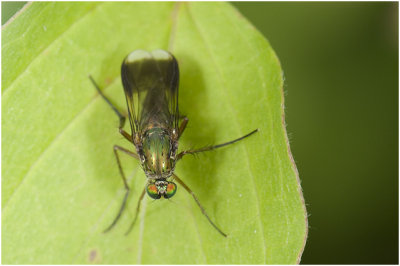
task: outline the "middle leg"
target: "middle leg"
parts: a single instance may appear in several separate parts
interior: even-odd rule
[[[195,150],[188,150],[180,152],[177,156],[177,160],[180,160],[184,155],[189,154],[193,154],[208,151],[223,147],[234,143],[244,139],[250,136],[258,131],[258,129],[257,129],[239,138],[228,142],[213,146],[208,146]]]
[[[115,154],[120,173],[123,180],[124,186],[126,190],[124,198],[121,206],[119,211],[113,222],[102,232],[105,233],[111,230],[115,225],[119,219],[122,213],[125,208],[127,200],[130,190],[130,188],[127,182],[127,180],[123,171],[119,157],[118,152],[119,151],[120,151],[136,159],[139,159],[138,155],[120,146],[116,145],[114,145],[114,154]]]

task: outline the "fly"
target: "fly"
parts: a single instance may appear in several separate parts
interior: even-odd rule
[[[136,147],[136,153],[114,144],[113,149],[124,185],[126,191],[119,211],[113,222],[103,231],[106,232],[113,228],[119,219],[125,208],[130,189],[121,166],[119,155],[120,151],[140,161],[141,166],[147,176],[147,182],[138,200],[135,216],[126,234],[130,232],[136,222],[142,201],[146,193],[152,199],[169,198],[173,197],[177,190],[177,185],[174,181],[181,185],[192,196],[204,215],[212,226],[223,236],[227,236],[222,230],[218,228],[210,218],[194,193],[174,172],[176,163],[186,155],[208,151],[229,145],[241,140],[255,133],[257,129],[237,139],[222,144],[178,152],[178,142],[188,123],[188,118],[179,114],[178,101],[179,70],[177,61],[171,53],[163,50],[156,50],[149,52],[142,50],[135,50],[124,59],[121,68],[121,77],[127,104],[131,135],[123,129],[126,119],[102,92],[91,76],[89,77],[98,92],[119,117],[119,133]]]

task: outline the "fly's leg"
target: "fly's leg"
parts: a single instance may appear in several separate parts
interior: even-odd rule
[[[234,143],[244,139],[245,138],[250,136],[258,131],[258,129],[257,129],[237,139],[224,143],[217,145],[212,146],[208,146],[195,150],[188,150],[180,152],[177,156],[177,160],[180,160],[184,155],[189,154],[193,154],[208,151],[223,147]]]
[[[121,164],[118,153],[118,151],[120,151],[136,159],[139,159],[138,155],[124,148],[117,145],[114,145],[113,150],[114,148],[114,154],[115,154],[119,170],[124,183],[124,186],[126,190],[124,198],[121,206],[119,211],[113,222],[102,232],[105,233],[112,229],[119,219],[122,213],[125,208],[127,199],[130,191],[129,185],[128,184],[124,173],[122,169]]]
[[[179,178],[174,174],[173,173],[174,178],[179,184],[183,186],[188,193],[192,196],[204,215],[212,226],[222,235],[225,237],[227,237],[227,235],[215,225],[209,217],[205,210],[200,203],[198,199],[192,190]]]
[[[96,82],[94,80],[90,74],[89,77],[89,78],[98,92],[101,96],[108,104],[113,110],[119,118],[120,122],[120,123],[119,127],[121,128],[124,126],[125,122],[125,116],[121,114],[118,110],[110,101],[103,93],[100,89]]]
[[[143,189],[142,193],[138,201],[138,202],[135,215],[134,219],[131,224],[129,228],[125,234],[125,235],[129,234],[129,233],[132,229],[137,219],[140,209],[141,203],[145,194],[146,189]]]
[[[189,119],[185,116],[183,119],[183,120],[180,125],[179,129],[179,133],[178,138],[179,139],[183,133],[188,123]]]
[[[89,77],[89,78],[98,92],[101,96],[108,104],[116,114],[119,118],[119,131],[121,135],[125,137],[129,142],[132,142],[132,136],[127,132],[123,129],[126,120],[125,116],[121,114],[118,110],[103,93],[100,89],[96,82],[94,80],[90,74]]]

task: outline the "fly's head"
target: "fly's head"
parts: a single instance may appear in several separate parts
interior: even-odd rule
[[[149,183],[146,187],[146,191],[149,196],[154,199],[159,199],[162,197],[168,199],[175,195],[177,188],[176,184],[170,181],[166,181],[165,179],[162,179],[158,180],[154,180]]]
[[[177,148],[177,144],[172,141],[170,136],[165,130],[158,128],[154,128],[147,131],[144,135],[142,139],[142,145],[138,149],[138,154],[139,154],[142,166],[146,175],[150,179],[159,179],[166,178],[170,177],[173,173],[175,166],[175,156]]]

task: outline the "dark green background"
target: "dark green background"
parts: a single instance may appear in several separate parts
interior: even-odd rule
[[[285,76],[287,126],[292,150],[299,171],[309,216],[309,236],[301,263],[398,263],[398,3],[331,3],[235,3],[241,12],[267,37],[280,59]]]
[[[234,2],[235,6],[266,36],[279,57],[285,74],[286,119],[292,151],[299,171],[309,216],[309,236],[301,263],[338,264],[372,264],[398,264],[398,4],[394,2],[379,3],[375,2],[295,3],[246,3]],[[23,4],[2,2],[2,24]]]

